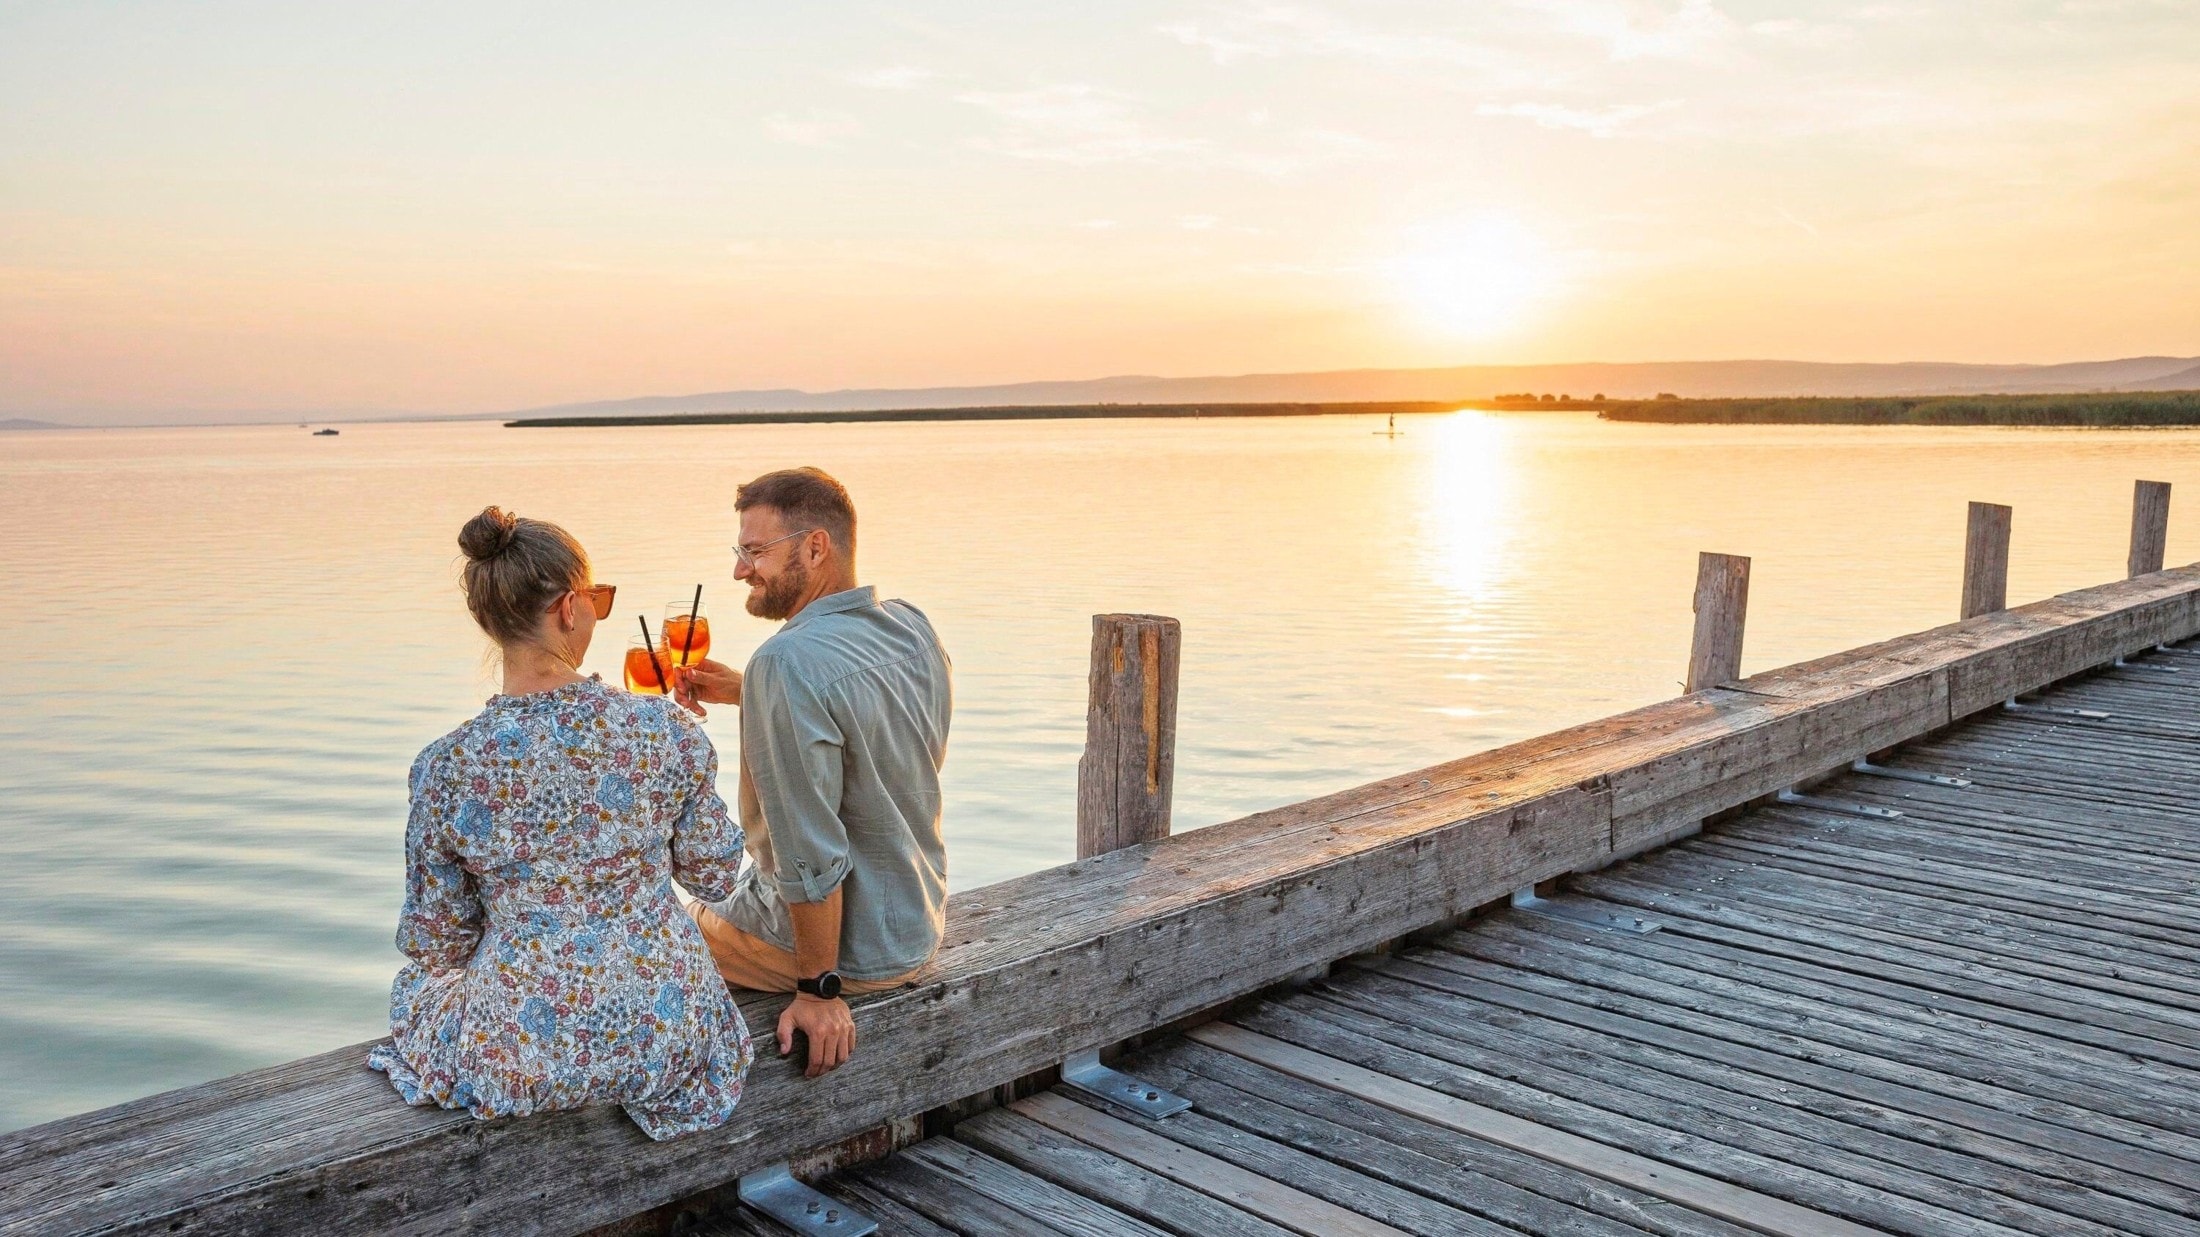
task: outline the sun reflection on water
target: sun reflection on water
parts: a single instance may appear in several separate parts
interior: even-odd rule
[[[1516,429],[1512,418],[1467,409],[1445,418],[1428,420],[1428,494],[1422,538],[1425,576],[1472,608],[1488,600],[1506,573],[1507,553],[1515,532]]]

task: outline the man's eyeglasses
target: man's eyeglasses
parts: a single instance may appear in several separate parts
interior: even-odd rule
[[[600,621],[609,618],[615,600],[616,586],[608,584],[599,584],[590,586],[577,588],[570,591],[587,599],[593,607],[595,618]]]
[[[753,568],[761,555],[773,547],[815,531],[815,528],[792,533],[764,544],[752,547],[736,544],[732,546],[738,562]]]

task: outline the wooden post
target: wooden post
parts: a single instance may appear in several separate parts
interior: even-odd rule
[[[1705,552],[1699,555],[1699,568],[1694,597],[1695,626],[1685,689],[1689,693],[1739,679],[1751,559],[1746,557]]]
[[[1077,857],[1085,858],[1168,836],[1170,824],[1181,634],[1178,620],[1154,615],[1106,614],[1094,616],[1089,686],[1087,742],[1079,765]]]
[[[1967,619],[2006,609],[2009,551],[2013,512],[2010,506],[1973,502],[1969,504],[1960,618]]]
[[[2165,566],[2167,530],[2171,487],[2169,483],[2142,480],[2135,483],[2132,526],[2127,575],[2133,577],[2161,571]]]

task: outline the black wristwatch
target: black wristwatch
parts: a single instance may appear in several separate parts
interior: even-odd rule
[[[837,999],[842,993],[842,978],[836,970],[828,970],[814,978],[798,980],[796,987],[797,992],[827,999]]]

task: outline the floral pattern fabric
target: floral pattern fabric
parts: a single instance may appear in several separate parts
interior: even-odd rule
[[[672,883],[712,901],[731,893],[743,854],[743,834],[715,790],[717,757],[701,727],[668,700],[614,691],[593,678],[548,692],[491,698],[482,714],[424,750],[412,768],[407,893],[396,944],[411,959],[392,983],[391,1039],[368,1056],[408,1103],[466,1109],[481,1118],[523,1115],[603,1101],[619,1102],[650,1137],[660,1139],[717,1127],[731,1117],[753,1054],[749,1033]]]

